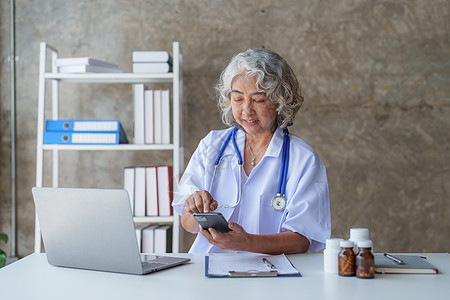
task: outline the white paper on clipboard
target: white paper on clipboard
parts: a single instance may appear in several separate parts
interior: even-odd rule
[[[269,272],[273,270],[277,271],[279,276],[299,276],[299,271],[295,268],[284,254],[278,255],[273,255],[249,253],[210,253],[209,258],[208,274],[211,276],[228,276],[232,272],[246,272],[250,273],[259,272]],[[268,266],[263,260],[265,258],[276,267],[274,269]]]

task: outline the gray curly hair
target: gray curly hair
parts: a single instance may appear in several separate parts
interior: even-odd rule
[[[266,96],[275,106],[277,113],[277,125],[282,128],[292,125],[295,117],[304,100],[300,85],[292,69],[282,57],[276,53],[266,49],[250,49],[234,56],[226,68],[222,72],[218,83],[215,87],[218,93],[218,105],[221,111],[222,120],[226,125],[233,126],[238,125],[232,114],[231,105],[231,87],[233,79],[238,75],[245,74],[252,77],[256,77],[256,85],[259,91],[265,92]]]

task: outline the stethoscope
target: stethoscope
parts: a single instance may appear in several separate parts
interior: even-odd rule
[[[276,211],[280,211],[284,209],[286,205],[285,191],[286,189],[287,176],[289,160],[289,146],[290,142],[289,133],[287,129],[283,129],[284,135],[282,153],[282,164],[280,172],[278,187],[276,196],[273,197],[271,201],[271,205]],[[242,196],[242,175],[243,161],[236,142],[236,133],[238,129],[235,127],[230,133],[225,140],[220,151],[216,160],[213,174],[209,190],[210,194],[212,189],[217,169],[221,161],[224,157],[223,154],[231,138],[234,149],[238,158],[239,176],[239,191],[238,200],[236,204],[232,206],[218,204],[218,208],[232,208],[236,207],[240,203]]]

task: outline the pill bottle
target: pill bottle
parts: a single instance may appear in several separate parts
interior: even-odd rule
[[[358,241],[363,240],[370,240],[369,236],[369,232],[368,228],[351,228],[350,231],[350,236],[349,240],[353,242],[354,244],[354,253],[357,254],[359,250],[357,246]]]
[[[353,251],[354,243],[348,240],[343,240],[345,241],[340,241],[340,243],[341,251],[339,252],[338,273],[341,276],[355,276],[356,270],[356,265],[355,254]]]
[[[341,249],[340,246],[340,242],[344,239],[336,238],[326,239],[326,248],[323,253],[324,261],[324,272],[327,273],[338,274],[339,269],[338,266],[338,256]]]
[[[368,240],[363,240],[358,242],[358,246],[359,250],[358,254],[356,257],[356,277],[364,279],[369,279],[374,278],[374,256],[371,250],[373,246],[372,241]]]

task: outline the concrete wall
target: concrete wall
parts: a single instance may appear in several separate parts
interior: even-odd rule
[[[57,48],[61,57],[88,56],[116,62],[126,71],[131,71],[131,51],[137,49],[171,49],[171,41],[179,41],[184,55],[184,138],[186,163],[202,136],[212,129],[224,128],[214,102],[214,85],[222,69],[233,54],[252,47],[266,47],[279,53],[291,64],[303,86],[305,103],[291,131],[307,140],[319,153],[327,167],[331,192],[332,236],[348,238],[350,227],[369,227],[377,251],[416,251],[449,252],[450,186],[449,156],[450,125],[450,5],[448,0],[416,1],[397,0],[387,1],[360,0],[326,1],[238,1],[197,0],[193,1],[82,0],[78,1],[42,0],[32,1],[20,0],[16,2],[17,90],[17,197],[18,255],[23,256],[33,252],[34,216],[31,187],[35,185],[36,133],[39,42],[44,41]],[[170,163],[172,154],[163,152],[139,153],[109,152],[63,152],[60,159],[63,163],[60,176],[61,186],[103,187],[119,188],[122,184],[122,168],[127,165]],[[60,84],[60,118],[108,118],[121,120],[128,134],[132,136],[131,86],[125,84],[113,85],[88,85]],[[0,155],[0,231],[10,233],[10,187],[9,52],[9,1],[0,1],[1,60]],[[46,154],[45,169],[50,172],[50,157]],[[186,250],[192,237],[186,234]],[[44,184],[51,185],[49,175]]]

